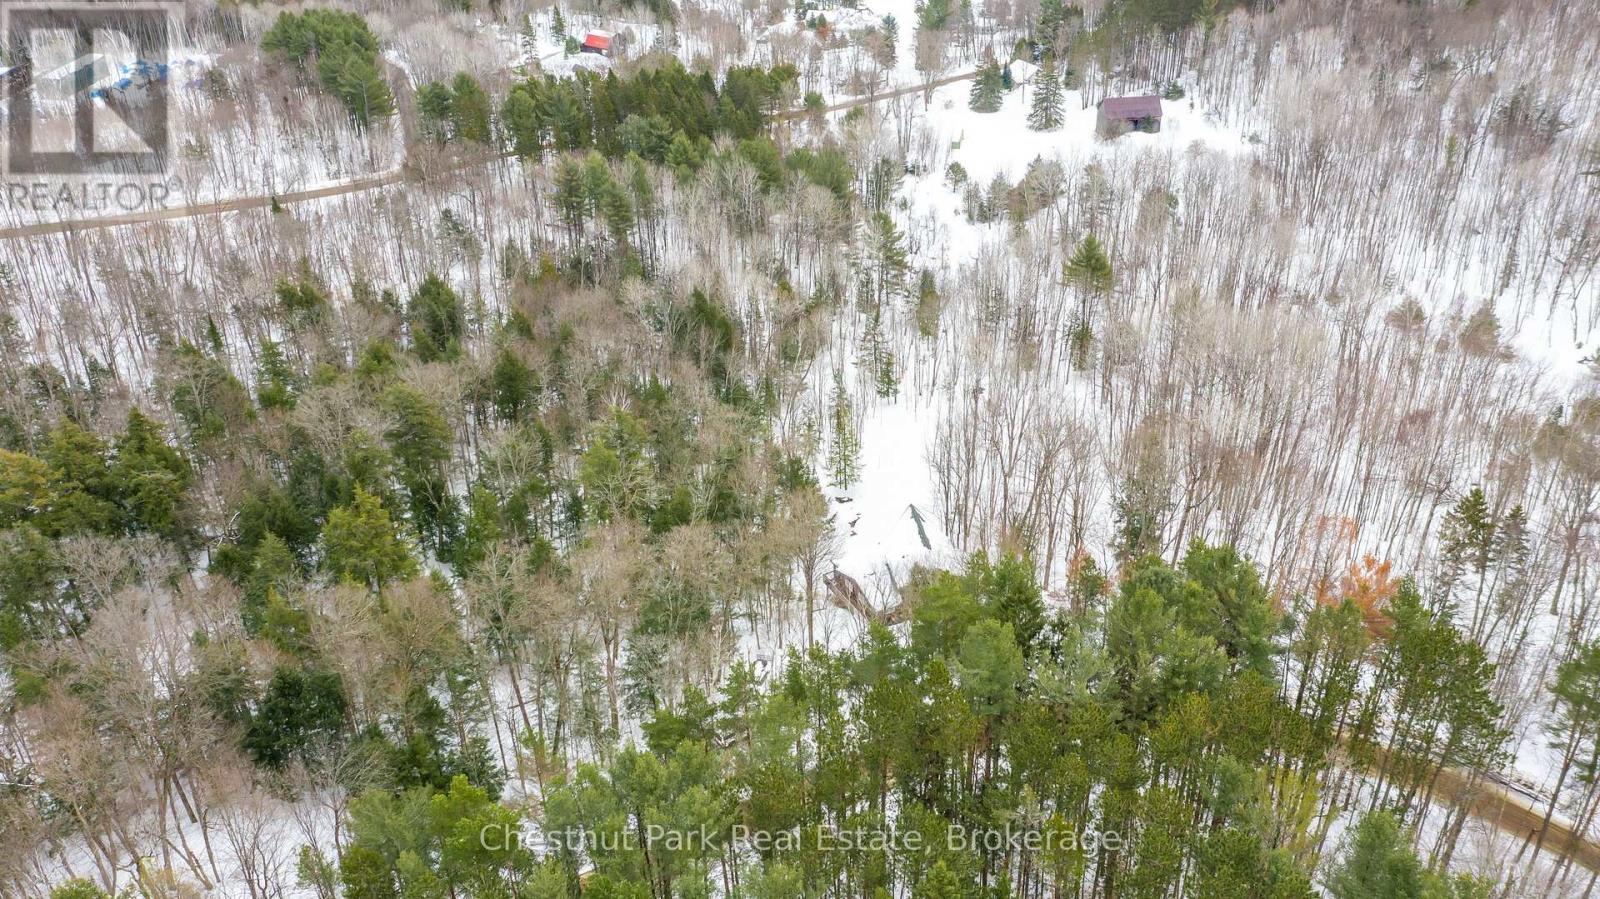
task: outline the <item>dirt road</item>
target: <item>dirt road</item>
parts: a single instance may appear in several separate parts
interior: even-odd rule
[[[81,219],[43,222],[0,228],[0,239],[90,230],[121,225],[171,220],[204,215],[271,207],[275,196],[268,194],[192,204],[162,209]],[[363,176],[313,189],[285,193],[275,197],[280,205],[363,191],[395,183],[404,177],[403,170],[395,169],[377,175]]]
[[[1469,789],[1469,775],[1459,769],[1447,768],[1440,773],[1437,789],[1437,796],[1455,807],[1464,805],[1473,816],[1490,824],[1509,836],[1530,841],[1535,840],[1543,824],[1543,812],[1533,808],[1517,793],[1491,780],[1483,780]],[[1553,817],[1541,850],[1552,857],[1567,856],[1590,871],[1600,871],[1600,844],[1592,839],[1583,840],[1569,827]]]
[[[825,113],[838,112],[936,88],[974,78],[977,73],[975,70],[937,79],[928,86],[918,84],[867,97],[856,98],[824,107],[820,112]],[[801,108],[777,114],[774,118],[779,121],[785,121],[802,118],[812,113],[808,110]]]

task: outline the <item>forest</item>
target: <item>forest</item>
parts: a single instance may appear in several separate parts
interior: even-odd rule
[[[889,0],[886,4],[343,0],[311,6],[190,2],[177,14],[176,55],[205,71],[172,81],[178,207],[72,221],[0,208],[0,895],[22,899],[1314,899],[1496,899],[1600,896],[1600,366],[1600,97],[1586,83],[1600,52],[1596,1]],[[1101,128],[1100,100],[1158,97],[1160,130]]]

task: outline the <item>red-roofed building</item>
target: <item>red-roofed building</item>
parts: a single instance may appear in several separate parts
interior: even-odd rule
[[[611,56],[614,35],[609,31],[591,30],[586,35],[580,47],[582,52],[594,53],[605,56]]]
[[[1155,95],[1106,98],[1100,102],[1097,123],[1098,130],[1104,135],[1115,135],[1129,130],[1155,133],[1160,131],[1162,115],[1161,98]]]

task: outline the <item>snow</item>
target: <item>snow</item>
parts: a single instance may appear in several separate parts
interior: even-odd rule
[[[945,166],[957,162],[980,188],[997,175],[1015,183],[1035,158],[1060,160],[1069,185],[1093,162],[1121,171],[1144,165],[1166,165],[1208,154],[1214,163],[1246,174],[1262,144],[1242,128],[1226,125],[1195,96],[1165,103],[1162,130],[1157,134],[1132,133],[1107,141],[1095,135],[1096,111],[1076,90],[1066,92],[1066,124],[1052,132],[1031,131],[1026,124],[1031,90],[1025,86],[1009,92],[999,113],[983,114],[967,109],[968,82],[939,87],[927,109],[916,108],[937,140],[936,164],[906,179],[899,196],[904,209],[895,217],[913,234],[929,238],[917,253],[919,264],[954,273],[1005,243],[1009,223],[975,224],[966,220],[960,189],[949,182]],[[1596,377],[1591,357],[1600,346],[1600,329],[1584,323],[1600,302],[1593,285],[1575,287],[1571,305],[1540,317],[1518,311],[1474,244],[1462,244],[1450,257],[1397,246],[1395,270],[1406,274],[1386,284],[1390,305],[1408,297],[1418,299],[1435,321],[1463,320],[1485,303],[1498,311],[1505,344],[1516,356],[1511,369],[1542,379],[1558,390],[1578,389]],[[920,547],[906,517],[907,505],[916,504],[936,527],[939,517],[926,465],[914,462],[913,445],[931,448],[947,405],[932,397],[905,397],[872,411],[862,432],[864,478],[848,495],[861,516],[839,563],[859,578],[865,571],[880,582],[917,561],[959,565],[960,551],[940,532],[931,553]],[[1526,792],[1534,808],[1546,808],[1560,758],[1549,745],[1548,708],[1541,703],[1522,710],[1513,725],[1507,782]],[[1308,276],[1329,264],[1329,248],[1342,240],[1336,231],[1302,223],[1296,237],[1293,265]],[[1061,405],[1092,423],[1105,413],[1079,383],[1051,385]],[[1534,620],[1528,646],[1546,654],[1562,642],[1558,620],[1545,613]],[[1514,660],[1528,668],[1515,676],[1536,680],[1549,674],[1540,660]],[[1105,531],[1090,530],[1088,550],[1099,559],[1106,558]],[[1323,326],[1309,314],[1296,326],[1314,340]],[[1397,557],[1394,546],[1361,546],[1385,557]],[[958,377],[938,387],[948,397],[963,382]],[[1103,504],[1092,518],[1103,524],[1108,515]],[[1046,580],[1060,578],[1062,558]],[[1369,525],[1386,511],[1375,510],[1366,517]]]
[[[807,21],[816,20],[825,21],[830,32],[846,35],[882,27],[882,17],[867,9],[836,6],[822,6],[808,9],[805,15]],[[779,35],[803,33],[810,30],[805,22],[791,16],[763,30],[762,36],[765,40]]]
[[[612,65],[610,60],[604,56],[592,53],[580,53],[568,55],[563,52],[557,52],[539,58],[539,67],[544,73],[558,77],[572,77],[580,71],[589,71],[603,74],[611,69]]]
[[[1020,84],[1029,83],[1040,68],[1027,60],[1018,59],[1010,62],[1008,67],[1015,83]]]
[[[935,239],[917,253],[919,265],[957,270],[992,243],[993,226],[970,224],[963,215],[961,192],[946,180],[945,165],[959,162],[973,182],[984,185],[997,174],[1015,182],[1035,158],[1060,158],[1070,177],[1094,160],[1117,157],[1135,161],[1148,154],[1214,152],[1240,155],[1249,153],[1252,145],[1239,133],[1218,125],[1190,101],[1167,102],[1161,133],[1131,133],[1109,141],[1095,134],[1096,109],[1084,106],[1079,91],[1066,91],[1067,121],[1058,131],[1041,132],[1028,129],[1029,90],[1020,87],[1009,92],[1000,111],[989,114],[974,112],[966,106],[970,83],[959,82],[937,89],[923,122],[949,152],[927,172],[906,178],[899,194],[913,226],[926,221]],[[937,397],[954,388],[935,395],[919,397],[904,389],[895,401],[870,408],[862,430],[861,481],[840,495],[849,502],[839,506],[841,521],[854,524],[839,561],[840,567],[860,579],[870,595],[885,590],[914,563],[960,567],[962,555],[943,532],[926,452],[932,447],[944,403]],[[923,547],[910,516],[912,505],[922,513],[932,548]]]
[[[1246,138],[1237,131],[1219,125],[1191,100],[1164,101],[1161,131],[1157,133],[1132,132],[1107,141],[1096,135],[1097,110],[1076,89],[1064,93],[1064,125],[1055,131],[1033,131],[1027,125],[1033,90],[1025,85],[1007,93],[1001,111],[983,114],[967,108],[970,82],[959,82],[936,89],[928,121],[931,129],[951,147],[950,160],[960,162],[971,178],[983,184],[998,173],[1014,181],[1034,158],[1055,156],[1078,165],[1069,166],[1069,172],[1094,158],[1158,151],[1172,152],[1202,150],[1244,155],[1252,149]]]
[[[914,397],[902,397],[899,401],[868,410],[861,432],[860,478],[849,489],[825,491],[833,503],[844,549],[834,559],[840,569],[858,579],[869,597],[886,596],[914,565],[959,566],[960,559],[940,526],[931,475],[922,450],[930,441],[934,416],[920,413]],[[924,546],[911,509],[919,514],[930,545]]]

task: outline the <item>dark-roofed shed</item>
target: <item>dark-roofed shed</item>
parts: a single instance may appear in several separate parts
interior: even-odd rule
[[[1154,133],[1160,131],[1162,115],[1161,98],[1155,95],[1109,97],[1100,102],[1096,128],[1104,135],[1113,135],[1132,130]]]

